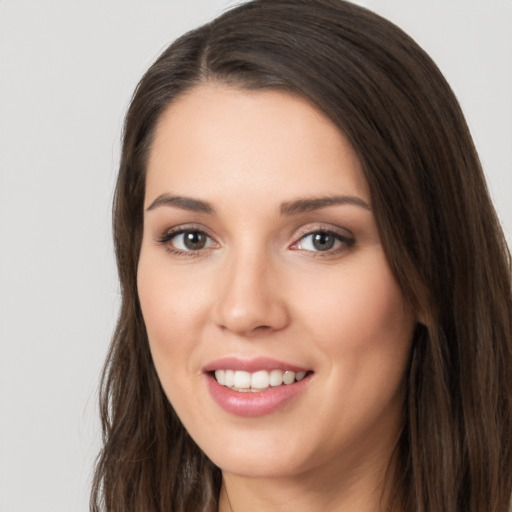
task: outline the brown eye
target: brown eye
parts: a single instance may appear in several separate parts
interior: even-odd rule
[[[183,229],[167,233],[158,241],[172,250],[178,252],[197,252],[211,247],[215,245],[214,241],[203,231],[195,229]]]
[[[198,231],[189,231],[185,232],[181,235],[183,238],[182,243],[187,250],[198,250],[203,249],[206,245],[207,241],[207,237],[205,233]]]

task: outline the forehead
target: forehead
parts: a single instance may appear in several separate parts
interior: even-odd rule
[[[329,193],[346,193],[357,194],[369,200],[368,188],[357,155],[345,137],[329,118],[305,100],[291,93],[274,90],[247,91],[224,85],[208,84],[196,87],[174,101],[164,112],[158,122],[148,161],[146,191],[147,199],[168,191],[196,195],[199,188],[214,194],[229,186],[232,190],[245,188],[267,195],[272,191],[286,192],[290,196],[307,194],[311,196]]]

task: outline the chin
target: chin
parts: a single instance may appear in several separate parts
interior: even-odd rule
[[[322,465],[320,460],[312,461],[318,457],[313,457],[309,449],[315,443],[304,440],[287,438],[287,443],[283,443],[283,436],[282,432],[272,434],[268,432],[264,434],[252,432],[244,435],[229,435],[216,437],[215,445],[210,441],[200,446],[213,463],[224,472],[252,478],[283,478],[295,476],[312,468],[315,464]]]
[[[292,477],[302,472],[301,466],[287,457],[283,461],[283,457],[276,458],[275,453],[271,456],[263,456],[260,454],[254,454],[245,452],[230,456],[222,456],[212,461],[225,473],[235,474],[242,477],[253,478],[283,478]]]

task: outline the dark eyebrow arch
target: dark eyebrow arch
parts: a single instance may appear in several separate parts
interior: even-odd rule
[[[370,205],[360,198],[355,196],[332,196],[316,198],[303,198],[283,203],[282,204],[280,210],[281,215],[288,216],[313,211],[331,206],[342,205],[352,205],[360,207],[366,210],[371,211]]]
[[[174,196],[164,193],[156,198],[146,210],[146,211],[150,211],[162,206],[170,206],[180,208],[186,210],[214,215],[215,211],[211,204],[202,200],[180,196]]]

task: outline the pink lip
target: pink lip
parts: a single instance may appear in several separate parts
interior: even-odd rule
[[[248,360],[244,360],[236,357],[228,357],[216,360],[208,364],[203,368],[203,372],[212,372],[218,369],[224,369],[237,370],[251,372],[262,370],[270,371],[275,369],[279,369],[283,371],[290,370],[296,372],[305,372],[309,370],[308,368],[303,368],[292,364],[269,358],[261,357]]]
[[[239,416],[249,417],[262,416],[276,411],[285,405],[297,395],[302,392],[311,380],[307,375],[302,381],[288,385],[283,385],[274,388],[270,387],[265,390],[257,392],[238,392],[221,385],[210,375],[206,375],[207,385],[210,393],[212,397],[219,406],[227,412]]]
[[[253,372],[261,370],[270,371],[274,369],[287,370],[297,372],[309,370],[288,363],[266,358],[258,358],[250,360],[244,360],[229,357],[214,361],[203,368],[209,392],[216,403],[227,412],[238,416],[249,417],[261,416],[272,413],[281,408],[299,394],[308,386],[312,375],[308,375],[302,380],[289,385],[283,385],[276,387],[272,387],[256,392],[237,392],[218,383],[211,373],[218,369],[227,369]]]

